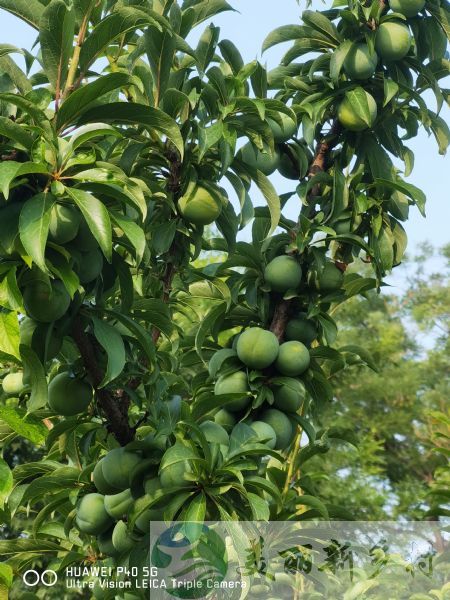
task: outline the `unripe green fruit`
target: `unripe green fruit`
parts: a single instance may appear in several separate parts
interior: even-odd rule
[[[284,144],[280,151],[280,160],[277,168],[280,174],[287,179],[298,180],[304,177],[307,173],[309,162],[307,153],[305,152],[305,148],[298,143],[293,142],[288,144]]]
[[[337,234],[346,234],[351,232],[351,217],[348,218],[342,219],[341,219],[334,223],[332,226],[336,233]]]
[[[287,416],[282,412],[276,409],[268,409],[261,415],[260,420],[263,421],[272,427],[276,435],[276,442],[275,449],[282,450],[286,448],[290,443],[292,439],[293,433],[292,425]]]
[[[417,15],[424,8],[425,4],[425,0],[390,0],[389,3],[390,7],[394,12],[399,13],[403,15],[408,18],[411,18]]]
[[[277,437],[275,431],[271,425],[263,421],[255,421],[249,425],[254,431],[257,437],[259,443],[264,443],[269,449],[274,449],[277,443]]]
[[[272,152],[263,152],[257,149],[252,143],[248,142],[238,153],[238,157],[249,166],[262,172],[263,174],[268,175],[272,174],[278,167],[280,155],[277,149]]]
[[[215,385],[214,390],[215,395],[243,393],[243,399],[234,400],[226,405],[227,410],[234,412],[240,411],[248,405],[251,399],[245,395],[249,390],[247,376],[243,371],[238,371],[229,375],[219,377]]]
[[[275,142],[279,143],[284,142],[291,138],[296,133],[297,129],[297,125],[296,121],[289,116],[283,113],[279,113],[279,117],[281,118],[281,125],[271,118],[267,118],[267,122],[271,128],[274,138]]]
[[[50,287],[44,281],[34,281],[25,287],[23,294],[24,305],[27,315],[36,321],[47,323],[60,319],[67,311],[71,301],[70,296],[62,282],[58,281],[52,282]]]
[[[77,508],[76,521],[77,527],[81,532],[93,535],[97,535],[107,530],[112,525],[112,520],[106,511],[104,504],[104,496],[97,493],[90,493],[83,497],[80,501]]]
[[[308,346],[317,338],[318,332],[315,322],[307,318],[305,313],[299,313],[298,316],[288,321],[285,332],[286,340],[290,341],[294,340],[299,341]]]
[[[220,425],[215,422],[211,421],[205,421],[199,426],[205,436],[206,440],[210,443],[216,443],[226,445],[228,445],[229,441],[229,437],[225,429]]]
[[[102,271],[103,267],[103,254],[97,247],[95,249],[87,252],[83,252],[80,256],[80,260],[78,270],[78,276],[81,284],[89,283],[98,277]]]
[[[135,523],[136,528],[143,533],[149,533],[150,523],[164,520],[164,509],[158,509],[148,508],[136,518]]]
[[[129,487],[130,475],[133,469],[142,459],[140,456],[123,448],[116,448],[108,452],[109,453],[102,459],[102,471],[104,478],[108,484],[119,490],[124,490]]]
[[[102,554],[109,556],[112,556],[117,553],[112,543],[112,534],[113,528],[111,528],[97,536],[97,544],[99,549]]]
[[[301,381],[292,378],[287,382],[280,386],[276,386],[274,390],[274,406],[284,412],[289,412],[294,413],[298,411],[302,404],[305,398],[306,392],[304,385]]]
[[[104,500],[105,508],[108,514],[116,520],[119,519],[126,514],[128,510],[134,501],[130,488],[116,494],[110,495],[105,495]]]
[[[290,256],[284,255],[282,256],[278,256],[268,263],[265,268],[264,275],[265,280],[271,286],[272,290],[283,293],[289,290],[295,289],[300,285],[302,274],[302,270],[296,259]]]
[[[228,433],[233,428],[236,423],[236,418],[232,413],[225,409],[221,409],[214,415],[214,421],[218,424],[222,426]]]
[[[363,80],[372,77],[375,71],[378,60],[378,56],[375,54],[371,54],[367,45],[363,43],[358,44],[353,44],[346,57],[343,65],[346,73],[351,79]]]
[[[237,345],[237,353],[240,360],[249,367],[255,369],[262,369],[271,365],[275,360],[278,354],[279,344],[277,337],[271,332],[258,327],[251,327],[243,332],[240,336]]]
[[[99,493],[104,495],[109,494],[115,494],[119,492],[119,490],[113,486],[109,485],[106,481],[104,477],[102,467],[103,459],[101,459],[96,465],[94,469],[92,474],[92,478],[93,482]]]
[[[186,220],[196,225],[206,225],[211,223],[217,219],[221,213],[222,209],[222,204],[219,190],[212,186],[205,187],[198,184],[189,190],[179,199],[178,205],[181,213]]]
[[[52,379],[48,387],[48,403],[51,409],[56,413],[63,416],[73,416],[82,413],[86,410],[93,398],[93,389],[91,385],[85,381],[81,379],[73,377],[67,372],[62,372]]]
[[[211,377],[214,377],[217,372],[225,360],[229,358],[236,357],[237,361],[237,355],[236,351],[230,348],[222,348],[213,354],[209,362],[208,367],[208,371]]]
[[[394,21],[386,21],[380,25],[377,31],[375,41],[375,47],[377,52],[384,61],[398,61],[406,56],[411,46],[411,34],[407,26],[400,22]]]
[[[132,549],[136,542],[136,540],[128,531],[127,525],[124,521],[120,520],[116,524],[113,530],[112,535],[112,544],[116,551],[120,554],[128,552]]]
[[[343,272],[331,262],[327,262],[322,270],[317,275],[312,273],[310,284],[311,282],[318,291],[328,293],[341,289],[343,282]]]
[[[191,487],[193,484],[192,480],[186,479],[186,475],[192,473],[192,469],[189,461],[185,460],[185,461],[175,463],[161,470],[159,475],[162,488],[174,488]]]
[[[14,373],[10,373],[5,376],[2,381],[2,386],[3,390],[7,395],[12,396],[16,396],[21,394],[25,389],[23,378],[23,372],[16,372]]]
[[[81,216],[78,210],[73,206],[65,204],[54,204],[50,213],[49,234],[52,240],[53,241],[58,244],[64,244],[74,239],[77,235],[81,219]]]
[[[348,99],[346,95],[339,105],[337,113],[338,119],[344,128],[349,130],[358,132],[367,129],[373,125],[377,116],[377,106],[375,100],[369,93],[365,92],[369,110],[369,124],[359,116],[358,116],[354,110],[349,99]]]
[[[280,345],[279,353],[275,365],[278,371],[284,375],[291,377],[294,377],[299,375],[306,371],[310,363],[310,355],[308,350],[303,343],[296,341],[289,341]]]
[[[87,252],[92,250],[98,247],[98,243],[91,231],[85,220],[81,219],[79,226],[78,232],[76,236],[73,241],[73,246],[79,251],[83,252]]]
[[[46,344],[49,326],[42,323],[39,323],[28,317],[24,317],[20,323],[20,343],[31,347],[41,361],[50,360],[56,356],[60,352],[62,344],[62,339],[55,330],[52,330],[46,348]]]

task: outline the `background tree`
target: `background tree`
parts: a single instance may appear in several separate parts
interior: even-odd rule
[[[28,73],[22,72],[10,56],[20,50],[4,45],[1,50],[0,276],[0,350],[7,371],[1,383],[6,397],[1,416],[11,429],[8,444],[18,435],[45,448],[45,458],[15,466],[2,461],[1,498],[7,523],[24,509],[34,516],[32,532],[1,543],[3,581],[45,557],[53,569],[86,562],[140,566],[147,563],[148,525],[153,519],[295,519],[307,506],[324,518],[343,514],[312,493],[300,494],[294,475],[309,457],[328,452],[332,439],[350,439],[343,428],[316,429],[314,423],[333,399],[332,377],[346,366],[373,361],[364,347],[336,347],[337,328],[332,307],[381,286],[383,276],[401,262],[406,246],[405,222],[411,204],[424,211],[425,194],[404,180],[413,167],[413,155],[404,142],[423,126],[436,137],[440,153],[446,150],[450,132],[439,114],[446,93],[438,83],[449,71],[443,56],[448,34],[448,5],[432,0],[413,12],[400,3],[395,12],[380,1],[301,13],[303,24],[283,27],[269,34],[264,49],[285,41],[293,41],[280,66],[269,72],[256,61],[246,65],[231,40],[220,40],[219,28],[208,24],[194,49],[186,40],[193,29],[231,6],[224,1],[72,2],[53,0],[49,3],[0,0],[0,6],[28,22],[38,33],[38,52],[25,54]],[[276,170],[293,182],[293,193],[279,197],[268,177]],[[302,205],[298,221],[287,220],[281,209],[294,193]],[[260,188],[268,206],[255,208],[249,196],[252,184]],[[250,242],[237,241],[238,231],[252,221]],[[213,264],[195,263],[202,253],[220,253]],[[197,297],[211,299],[209,312],[198,311]],[[429,91],[436,97],[436,113],[422,97]],[[205,237],[204,226],[216,224],[218,234]],[[367,262],[373,272],[358,274]],[[299,448],[303,431],[309,445]]]

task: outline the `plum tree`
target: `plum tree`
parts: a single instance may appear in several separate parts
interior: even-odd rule
[[[440,154],[446,153],[450,132],[440,113],[446,88],[449,9],[444,0],[343,2],[302,13],[302,23],[279,28],[267,35],[263,50],[288,42],[281,64],[264,66],[257,60],[246,63],[233,41],[221,39],[215,20],[232,7],[224,0],[162,0],[147,2],[0,1],[0,6],[35,30],[37,43],[24,52],[27,73],[14,58],[18,48],[3,43],[0,52],[0,353],[3,380],[2,451],[1,516],[14,531],[1,545],[0,589],[8,567],[17,575],[12,597],[23,597],[22,573],[27,568],[63,570],[70,563],[128,567],[147,560],[149,523],[154,519],[296,520],[299,514],[326,513],[313,481],[303,477],[303,461],[314,456],[317,470],[336,435],[355,442],[355,428],[321,427],[321,412],[334,401],[333,384],[340,371],[375,364],[363,347],[338,343],[334,310],[356,295],[383,289],[383,279],[401,262],[407,245],[406,220],[414,207],[424,213],[425,195],[406,178],[414,164],[410,142],[422,127],[436,139]],[[40,458],[35,463],[21,464],[16,452],[18,438]],[[8,383],[21,370],[27,387],[10,395]],[[281,196],[270,175],[278,171],[285,179]],[[31,515],[36,524],[22,528],[21,515]]]

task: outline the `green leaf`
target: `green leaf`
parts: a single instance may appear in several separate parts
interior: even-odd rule
[[[282,43],[300,38],[303,34],[304,28],[298,25],[286,25],[277,28],[270,33],[265,39],[262,46],[262,52],[264,52],[273,46]]]
[[[324,503],[318,498],[314,496],[308,495],[300,495],[296,506],[308,506],[318,511],[323,518],[327,520],[329,519],[329,514],[327,509]]]
[[[270,511],[269,506],[266,500],[257,495],[253,493],[247,493],[247,498],[252,514],[253,520],[260,521],[268,521],[270,517]]]
[[[65,129],[68,125],[72,124],[95,102],[105,94],[117,89],[127,86],[130,82],[130,76],[125,73],[118,72],[104,75],[76,90],[64,101],[57,114],[56,121],[56,126],[59,131]],[[73,148],[74,146],[74,141],[78,139],[79,132],[75,132],[71,140]],[[101,123],[93,125],[98,129],[102,127]],[[85,128],[80,128],[85,132],[90,131]]]
[[[26,251],[36,264],[42,271],[47,271],[45,260],[45,251],[50,221],[51,210],[56,199],[51,193],[41,193],[36,195],[25,203],[20,213],[19,226],[19,232],[21,241]]]
[[[372,120],[367,97],[365,90],[361,87],[357,87],[354,89],[346,92],[345,96],[351,106],[352,111],[369,127],[372,125]]]
[[[91,318],[94,328],[94,335],[107,354],[107,366],[105,374],[102,381],[98,387],[104,387],[121,374],[124,368],[126,359],[125,354],[125,349],[122,337],[118,331],[112,326],[99,319],[93,317]]]
[[[0,457],[0,509],[3,509],[5,501],[13,487],[13,476],[11,471],[7,463]]]
[[[333,82],[337,83],[339,76],[343,66],[345,60],[349,52],[353,45],[352,40],[346,40],[339,45],[333,53],[330,60],[330,76]]]
[[[187,523],[191,522],[195,523],[198,522],[202,523],[204,521],[206,513],[206,499],[205,495],[202,491],[201,493],[196,495],[183,512],[182,517],[183,521],[187,522]]]
[[[48,388],[44,368],[33,350],[29,347],[23,344],[20,344],[19,348],[24,368],[24,375],[27,380],[28,378],[31,388],[31,394],[27,404],[27,408],[29,412],[33,412],[43,407],[47,404],[48,394]]]
[[[387,105],[398,92],[399,88],[398,84],[394,81],[385,77],[383,81],[384,91],[384,96],[383,107]]]
[[[195,347],[198,354],[201,359],[203,356],[203,344],[207,336],[210,335],[211,331],[218,320],[222,318],[226,311],[227,307],[226,302],[222,302],[211,309],[203,319],[197,332],[195,339]]]
[[[6,56],[0,57],[0,72],[5,73],[9,78],[17,89],[21,94],[26,94],[32,90],[32,86],[29,79],[26,75],[17,65],[10,57],[5,55]]]
[[[178,126],[174,119],[170,117],[161,110],[141,104],[133,103],[119,102],[100,106],[91,109],[82,115],[79,124],[94,122],[107,122],[126,123],[144,126],[155,130],[164,135],[172,142],[179,152],[182,159],[184,152],[184,142]]]
[[[0,314],[0,357],[4,360],[9,360],[13,359],[20,360],[19,345],[20,336],[19,329],[19,324],[16,312],[6,312],[2,311]]]
[[[16,123],[9,118],[0,116],[0,135],[7,138],[8,140],[12,140],[22,148],[29,151],[33,144],[34,140],[33,136],[29,134],[23,126]]]
[[[111,212],[110,215],[111,219],[116,225],[120,227],[131,244],[132,244],[136,251],[136,259],[139,264],[141,262],[145,249],[147,243],[143,229],[131,219],[119,214]]]
[[[13,555],[24,552],[32,554],[41,555],[45,553],[55,554],[56,553],[61,552],[61,548],[60,544],[40,538],[37,541],[30,538],[19,538],[5,541],[0,541],[0,555],[7,556]]]
[[[82,190],[71,188],[66,188],[68,195],[72,198],[79,208],[90,230],[97,241],[108,262],[111,262],[112,252],[112,231],[109,213],[104,204],[92,195]]]
[[[400,180],[394,181],[387,180],[385,179],[377,178],[374,183],[384,185],[391,189],[399,191],[403,193],[409,197],[414,201],[422,215],[425,217],[425,211],[426,197],[423,191],[417,187],[413,185]]]
[[[189,446],[183,444],[177,441],[173,446],[168,449],[164,454],[160,464],[160,470],[166,469],[176,464],[185,462],[186,460],[193,461],[203,461],[203,459]]]
[[[102,19],[86,38],[82,46],[80,54],[80,67],[82,72],[85,73],[89,67],[117,37],[121,36],[131,31],[151,25],[161,29],[161,22],[167,26],[167,21],[155,12],[146,8],[145,12],[133,7],[123,7],[117,9],[111,14]]]
[[[75,29],[75,14],[72,5],[68,5],[64,0],[51,0],[45,9],[39,23],[39,36],[43,65],[47,76],[54,89],[58,94],[62,89],[66,80],[69,62],[73,49],[73,44]]]
[[[0,0],[0,7],[18,17],[36,29],[39,29],[39,22],[44,10],[44,6],[37,0]]]
[[[308,25],[328,38],[332,41],[336,43],[336,45],[340,43],[341,37],[334,24],[321,12],[307,10],[302,12],[302,20]]]
[[[1,596],[1,584],[5,584],[6,588],[10,588],[12,584],[13,580],[13,570],[11,566],[5,562],[0,562],[0,598]]]
[[[30,415],[25,418],[25,411],[22,409],[17,407],[4,405],[6,406],[0,406],[0,419],[6,423],[16,434],[29,440],[34,444],[41,445],[45,442],[46,435],[48,431],[44,424],[39,419],[35,418]]]
[[[339,348],[339,352],[348,352],[356,355],[375,372],[379,372],[379,369],[370,352],[366,349],[358,345],[351,344],[353,345],[346,345]]]
[[[13,161],[5,161],[0,163],[0,189],[7,200],[9,196],[10,186],[14,179],[21,176],[35,173],[44,174],[48,173],[48,169],[46,165],[40,163],[30,162],[25,162],[21,163]]]

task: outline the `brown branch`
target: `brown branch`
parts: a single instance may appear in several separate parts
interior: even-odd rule
[[[316,147],[314,158],[309,168],[307,177],[311,178],[318,173],[326,170],[330,153],[337,144],[339,140],[340,124],[335,119],[328,134],[322,138]],[[277,337],[280,342],[283,338],[290,315],[292,300],[286,300],[282,299],[277,303],[272,321],[269,328]],[[320,195],[320,186],[313,186],[308,195],[308,200],[314,200],[314,198]],[[310,217],[315,207],[311,206],[308,202],[307,210]]]
[[[134,431],[130,426],[128,420],[128,403],[123,407],[124,394],[115,397],[111,392],[103,388],[98,388],[103,378],[103,373],[97,361],[97,356],[94,344],[87,333],[85,332],[85,328],[80,318],[76,318],[72,330],[72,336],[80,352],[84,366],[89,375],[95,390],[97,402],[106,418],[109,430],[111,431],[118,442],[123,446],[133,440],[134,436]]]

